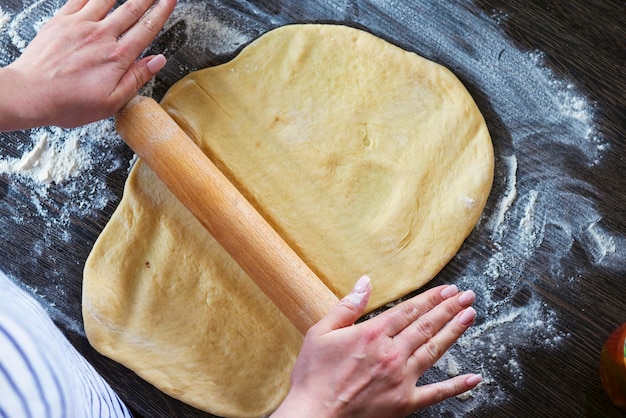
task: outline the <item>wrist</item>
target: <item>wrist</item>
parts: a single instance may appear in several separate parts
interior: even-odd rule
[[[14,69],[12,65],[0,69],[0,131],[9,131],[33,128],[44,124],[42,114],[43,105],[35,99],[36,94],[28,88],[20,71]]]
[[[332,414],[322,408],[314,402],[313,402],[305,396],[301,397],[291,391],[289,393],[278,409],[271,415],[271,418],[291,418],[295,417],[302,418],[333,418]]]

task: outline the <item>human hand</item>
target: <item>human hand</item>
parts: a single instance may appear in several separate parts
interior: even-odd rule
[[[369,320],[353,325],[363,313],[371,292],[370,280],[365,276],[359,280],[350,294],[343,298],[337,306],[308,331],[291,377],[291,389],[286,399],[272,417],[404,417],[417,410],[472,389],[481,381],[481,377],[473,374],[460,376],[441,382],[416,387],[417,379],[437,361],[474,321],[476,313],[470,306],[476,297],[472,291],[459,292],[456,286],[442,286],[434,288],[400,304]]]
[[[110,116],[122,107],[155,74],[165,65],[165,58],[161,55],[146,57],[136,62],[138,57],[154,39],[174,9],[177,0],[129,0],[111,12],[116,0],[69,0],[52,19],[46,23],[17,60],[2,69],[3,87],[10,82],[12,97],[5,91],[0,100],[7,102],[12,99],[12,115],[0,114],[0,130],[23,129],[45,125],[73,127],[95,121]]]

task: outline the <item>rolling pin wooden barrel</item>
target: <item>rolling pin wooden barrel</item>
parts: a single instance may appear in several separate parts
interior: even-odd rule
[[[148,97],[136,96],[116,116],[116,129],[125,142],[155,173],[180,202],[190,211],[287,318],[304,334],[310,327],[321,319],[339,300],[333,293],[299,257],[228,179],[199,148],[156,101]]]

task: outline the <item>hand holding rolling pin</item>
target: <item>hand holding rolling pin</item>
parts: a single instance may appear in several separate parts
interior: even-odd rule
[[[443,382],[416,387],[415,383],[422,374],[433,365],[473,322],[476,314],[471,305],[476,297],[472,291],[459,292],[456,286],[439,286],[412,298],[367,321],[353,325],[362,314],[367,304],[371,290],[369,279],[363,276],[357,283],[352,291],[320,321],[309,330],[292,373],[290,394],[272,417],[404,417],[414,411],[468,391],[481,382],[481,376],[473,374],[461,375]]]
[[[74,127],[108,117],[119,109],[134,96],[139,89],[164,67],[166,60],[162,55],[150,56],[136,60],[154,39],[175,7],[176,0],[131,0],[110,12],[116,0],[69,0],[51,20],[47,22],[17,60],[0,70],[0,90],[3,96],[0,102],[0,131],[15,130],[47,125]]]

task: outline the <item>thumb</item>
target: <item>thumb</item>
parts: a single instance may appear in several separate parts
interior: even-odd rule
[[[353,325],[357,319],[363,315],[371,294],[371,284],[368,276],[362,276],[357,282],[349,294],[348,294],[319,321],[316,328],[323,333]]]
[[[122,77],[117,85],[115,93],[117,94],[116,98],[121,98],[125,102],[129,100],[155,75],[166,65],[167,61],[165,57],[161,54],[150,56],[144,58],[132,64],[125,74]]]

